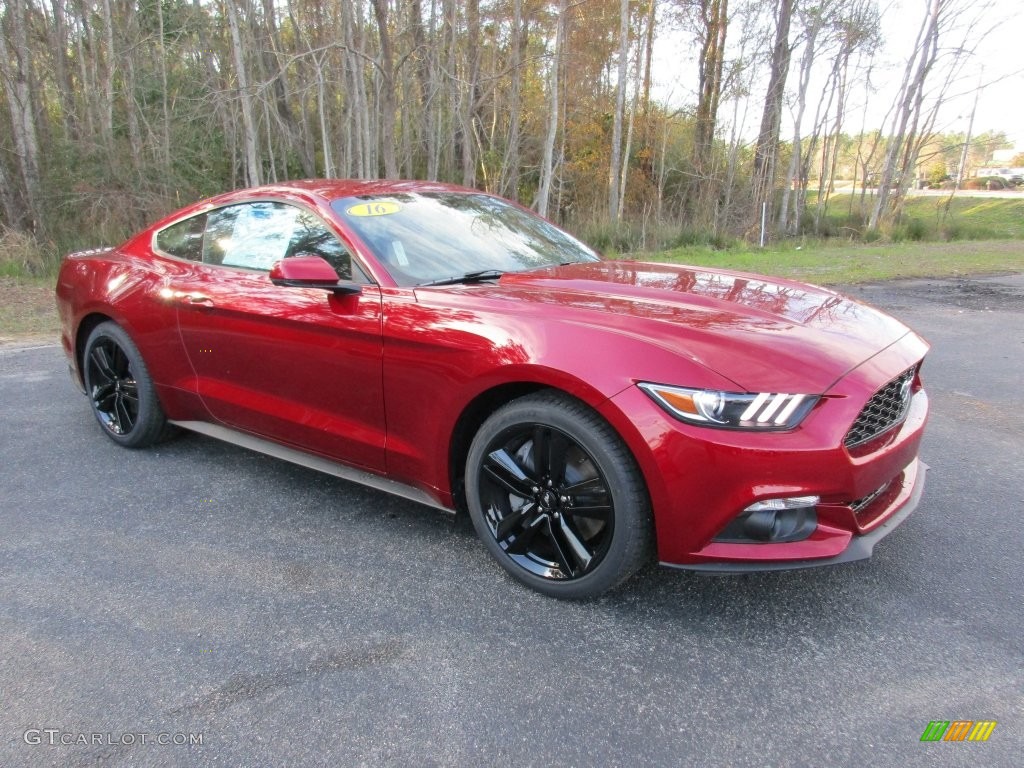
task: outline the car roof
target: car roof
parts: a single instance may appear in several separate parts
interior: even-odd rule
[[[340,198],[367,195],[381,195],[422,192],[452,192],[473,193],[479,191],[456,185],[438,182],[403,180],[316,179],[306,179],[262,186],[238,191],[247,195],[271,194],[285,192],[304,192],[315,195],[329,201]]]
[[[304,179],[233,190],[195,202],[168,215],[132,236],[125,244],[129,244],[138,238],[145,239],[151,237],[153,233],[175,222],[215,207],[268,198],[281,198],[304,201],[313,205],[326,205],[337,199],[367,195],[386,195],[423,192],[444,192],[466,194],[483,194],[480,190],[439,182],[402,180],[315,179]]]

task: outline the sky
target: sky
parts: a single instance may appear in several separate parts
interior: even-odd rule
[[[955,91],[963,93],[940,112],[940,125],[946,125],[950,131],[966,132],[976,97],[977,101],[972,135],[987,131],[1004,131],[1019,151],[1024,151],[1024,58],[1020,55],[1024,46],[1024,14],[1020,0],[991,0],[991,9],[984,10],[975,29],[984,38],[978,53],[965,69],[965,83]],[[886,40],[885,55],[902,68],[913,45],[913,39],[924,15],[925,0],[899,2],[890,14],[883,16],[883,34]],[[977,86],[979,82],[984,83],[979,93]]]
[[[970,34],[983,39],[978,53],[965,67],[961,81],[950,90],[958,96],[949,99],[940,111],[936,126],[939,131],[966,133],[972,109],[975,113],[972,136],[987,131],[1003,131],[1019,151],[1024,150],[1024,4],[1018,0],[953,0],[965,4],[977,21]],[[867,129],[883,127],[887,112],[894,100],[929,0],[879,0],[882,16],[883,47],[874,78],[877,90],[866,99],[862,88],[851,96],[846,122],[850,133],[860,131],[862,116]],[[697,67],[694,55],[697,50],[689,35],[663,26],[656,43],[655,60],[655,96],[673,108],[692,107],[696,101]],[[742,136],[752,139],[757,135],[763,91],[754,97],[745,117],[740,109],[737,122]],[[720,128],[727,136],[733,122],[733,103],[722,103],[719,113]],[[734,56],[741,41],[734,24],[727,39],[727,50]],[[793,117],[786,109],[782,132],[784,137],[792,134]],[[789,84],[795,83],[800,49],[794,52]],[[953,45],[954,36],[949,33],[939,44]],[[817,86],[819,95],[824,87],[823,80]],[[978,91],[979,80],[984,86]],[[807,110],[813,114],[813,104]]]

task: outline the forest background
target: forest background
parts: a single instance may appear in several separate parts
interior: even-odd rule
[[[1006,131],[975,130],[973,117],[987,86],[1021,74],[983,65],[996,54],[985,41],[1006,22],[995,2],[919,0],[902,9],[898,26],[883,23],[896,7],[871,0],[491,0],[3,0],[0,7],[0,247],[28,272],[49,272],[66,250],[115,243],[154,219],[184,204],[228,189],[304,177],[414,178],[454,182],[514,198],[571,229],[601,249],[632,251],[747,240],[822,237],[883,241],[899,231],[912,190],[927,186],[948,190],[947,209],[960,188],[1011,184],[1006,180],[971,179],[997,151],[1014,146]],[[691,69],[692,91],[672,95],[659,85],[666,63]],[[901,56],[896,63],[887,60],[883,28],[895,30]],[[964,232],[941,222],[928,233],[948,240]],[[948,104],[969,104],[950,122]]]

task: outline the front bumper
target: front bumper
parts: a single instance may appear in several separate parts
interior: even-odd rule
[[[849,543],[839,555],[817,559],[770,561],[765,560],[691,563],[660,563],[666,566],[682,569],[725,574],[798,569],[825,566],[857,561],[870,558],[877,543],[896,529],[917,507],[924,491],[925,474],[929,466],[918,460],[904,472],[908,479],[906,499],[902,506],[887,516],[882,523],[865,534],[845,536]],[[755,544],[746,546],[763,546]]]
[[[645,477],[654,513],[658,559],[666,566],[705,571],[734,572],[804,568],[869,558],[875,544],[898,526],[917,507],[923,492],[925,468],[918,455],[928,412],[928,396],[922,387],[914,391],[905,419],[878,439],[853,449],[844,447],[844,437],[873,392],[922,359],[926,347],[921,341],[894,345],[836,383],[800,427],[790,432],[765,433],[719,430],[686,424],[671,418],[635,386],[612,398],[604,414],[627,439]],[[739,541],[721,534],[752,503],[773,498],[819,496],[813,528],[804,538],[788,541]]]

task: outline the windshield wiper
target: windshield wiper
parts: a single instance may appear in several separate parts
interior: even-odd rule
[[[469,272],[459,276],[444,278],[419,284],[419,287],[475,283],[490,280],[494,280],[500,278],[504,273],[502,270],[492,269]]]

